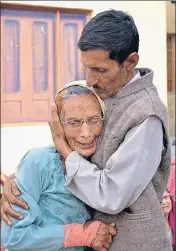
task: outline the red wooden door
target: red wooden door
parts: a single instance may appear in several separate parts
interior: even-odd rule
[[[2,12],[1,21],[1,49],[2,53],[1,58],[1,88],[2,120],[3,123],[17,122],[43,121],[47,121],[49,111],[54,95],[54,56],[54,23],[55,14],[51,15],[51,12],[49,15],[37,12],[23,11],[7,11]]]

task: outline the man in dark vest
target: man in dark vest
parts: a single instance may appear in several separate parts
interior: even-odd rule
[[[166,108],[159,98],[156,88],[153,84],[153,71],[147,68],[136,68],[139,58],[138,52],[139,42],[138,31],[132,17],[121,11],[110,10],[98,14],[87,23],[82,32],[78,45],[81,55],[81,59],[86,71],[86,82],[88,87],[92,87],[104,101],[107,109],[103,130],[97,142],[97,150],[90,160],[83,158],[75,151],[71,151],[66,141],[58,119],[54,130],[52,122],[51,125],[54,142],[58,150],[66,161],[66,185],[69,191],[91,207],[96,209],[93,217],[107,222],[115,222],[119,233],[114,237],[110,250],[125,251],[170,251],[171,247],[166,231],[164,218],[159,203],[168,181],[171,157],[169,142]],[[10,192],[6,192],[14,182],[7,182],[5,186],[5,190],[3,206],[3,219],[7,220],[5,213],[13,216],[17,216],[10,208],[8,201],[19,203]],[[90,126],[83,120],[81,130],[86,126]],[[58,116],[55,109],[52,113],[54,118]],[[55,136],[55,129],[59,130]]]

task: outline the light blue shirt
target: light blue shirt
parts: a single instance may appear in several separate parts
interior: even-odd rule
[[[64,187],[65,179],[61,161],[59,155],[54,147],[46,147],[42,148],[38,148],[30,151],[24,156],[18,168],[16,175],[16,183],[21,192],[21,198],[28,203],[29,209],[25,210],[15,206],[11,205],[13,209],[24,215],[24,219],[20,220],[11,218],[13,222],[13,226],[9,226],[2,222],[2,243],[4,247],[8,248],[9,251],[16,250],[20,251],[21,250],[29,251],[33,250],[38,251],[56,251],[61,250],[64,239],[64,234],[63,225],[73,223],[83,223],[88,220],[90,216],[84,203],[82,202],[73,195]],[[68,248],[68,250],[83,250],[82,246],[77,248]]]

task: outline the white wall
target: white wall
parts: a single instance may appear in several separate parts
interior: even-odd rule
[[[171,34],[175,34],[176,32],[176,23],[175,25],[176,19],[175,14],[176,8],[176,4],[174,4],[169,1],[168,0],[166,5],[167,15],[167,33]]]
[[[29,126],[9,127],[5,127],[1,128],[1,166],[2,172],[3,172],[8,175],[14,172],[15,171],[18,164],[23,155],[30,149],[35,147],[44,146],[49,144],[50,145],[52,144],[52,140],[49,127],[48,125],[44,125],[40,126]]]
[[[113,8],[113,9],[126,11],[134,17],[140,36],[140,59],[139,66],[152,68],[155,72],[154,79],[154,83],[157,87],[161,98],[167,106],[167,89],[166,44],[166,1],[0,1],[2,2],[19,3],[35,5],[53,6],[73,8],[92,9],[94,15],[99,12]],[[25,126],[23,127],[6,127],[2,128],[2,145],[1,149],[2,153],[1,157],[2,169],[4,171],[8,174],[14,170],[19,160],[26,150],[35,146],[51,143],[51,137],[47,126],[39,126],[29,127]]]

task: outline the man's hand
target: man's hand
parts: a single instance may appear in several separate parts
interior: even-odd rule
[[[61,155],[65,160],[72,151],[68,144],[66,140],[64,131],[62,126],[58,115],[57,108],[56,104],[54,103],[51,108],[51,121],[49,121],[49,124],[52,135],[53,141],[57,150]]]
[[[96,238],[92,241],[91,246],[94,250],[105,251],[109,248],[111,243],[112,243],[112,236],[116,235],[117,233],[116,229],[115,228],[115,223],[109,224],[103,223],[103,221],[100,225],[99,229],[96,235]],[[90,224],[89,223],[85,223],[85,228],[86,226],[86,224]]]
[[[22,215],[15,211],[11,208],[10,203],[25,209],[28,209],[28,205],[17,197],[18,196],[20,195],[20,192],[14,180],[15,176],[16,175],[12,175],[8,177],[6,182],[5,182],[2,196],[1,213],[1,217],[8,225],[12,225],[12,221],[8,218],[8,215],[14,218],[21,219],[23,219],[23,215]]]

